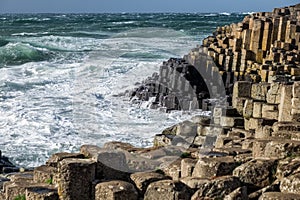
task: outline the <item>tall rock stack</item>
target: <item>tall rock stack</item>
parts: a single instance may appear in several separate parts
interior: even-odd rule
[[[236,80],[250,80],[255,83],[262,82],[272,83],[274,81],[294,81],[300,79],[300,19],[300,4],[294,6],[276,9],[272,12],[266,12],[256,13],[245,17],[243,22],[219,28],[214,33],[214,35],[204,39],[202,47],[212,57],[219,69],[220,73],[227,74],[227,77],[234,77],[232,83]]]
[[[156,106],[164,107],[168,110],[181,109],[186,110],[200,108],[204,110],[213,108],[210,99],[223,99],[227,98],[229,105],[232,105],[231,99],[233,90],[233,84],[237,81],[249,81],[253,83],[263,83],[284,82],[291,82],[300,80],[300,4],[297,5],[278,9],[274,9],[273,12],[262,12],[246,16],[242,22],[218,28],[212,35],[203,40],[203,44],[191,50],[191,52],[182,59],[170,59],[161,66],[159,74],[147,79],[134,93],[139,99],[146,100],[153,97],[152,105],[148,107],[158,108]]]

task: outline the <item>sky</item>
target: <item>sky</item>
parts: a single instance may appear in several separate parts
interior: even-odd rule
[[[0,13],[109,13],[132,12],[192,12],[190,13],[198,12],[202,13],[215,12],[248,12],[271,11],[276,7],[282,7],[299,3],[299,0],[0,0]]]

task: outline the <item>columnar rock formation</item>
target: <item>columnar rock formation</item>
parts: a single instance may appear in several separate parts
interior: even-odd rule
[[[211,102],[208,101],[208,97],[222,99],[227,98],[229,104],[231,104],[232,86],[237,81],[250,81],[254,83],[291,82],[300,80],[300,5],[298,5],[274,10],[273,12],[268,12],[256,13],[245,17],[243,21],[239,23],[217,28],[213,35],[208,37],[204,40],[202,45],[191,50],[191,52],[182,59],[171,59],[167,62],[164,62],[160,69],[160,75],[156,74],[145,81],[143,85],[133,93],[140,99],[145,100],[149,100],[149,96],[157,98],[153,101],[154,107],[158,105],[166,108],[166,110],[179,109],[193,109],[197,108],[210,109]]]
[[[102,148],[90,145],[81,146],[80,153],[59,153],[52,155],[45,165],[36,168],[32,171],[7,175],[5,179],[0,179],[3,189],[0,193],[0,199],[43,199],[47,200],[86,199],[146,199],[150,200],[163,199],[224,199],[228,200],[245,199],[258,199],[262,200],[275,199],[300,199],[300,46],[300,4],[298,5],[275,10],[271,13],[258,13],[248,16],[240,23],[218,28],[214,35],[205,39],[202,46],[194,49],[182,59],[171,59],[161,65],[160,74],[155,74],[134,92],[133,96],[143,100],[151,100],[151,107],[163,106],[167,110],[200,108],[213,110],[212,116],[194,116],[191,120],[185,121],[167,129],[155,137],[153,148],[136,148],[129,144],[117,142],[106,143]]]

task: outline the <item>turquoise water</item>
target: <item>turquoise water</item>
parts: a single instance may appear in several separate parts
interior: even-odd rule
[[[245,14],[216,13],[196,14],[125,14],[6,14],[0,15],[0,147],[4,155],[11,157],[16,164],[24,166],[36,166],[42,164],[51,154],[61,151],[77,151],[82,144],[91,144],[102,145],[108,141],[115,140],[132,143],[137,146],[151,146],[153,136],[167,127],[185,118],[189,118],[189,114],[178,112],[167,114],[154,110],[143,109],[131,104],[126,97],[118,95],[128,89],[133,88],[136,82],[140,82],[154,72],[158,71],[160,63],[170,57],[181,57],[214,31],[217,26],[221,26],[242,20]]]

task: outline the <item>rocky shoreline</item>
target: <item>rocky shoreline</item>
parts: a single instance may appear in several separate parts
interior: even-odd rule
[[[176,109],[189,110],[193,109],[212,110],[212,116],[195,116],[190,120],[185,121],[167,129],[161,134],[155,136],[153,148],[137,148],[127,143],[109,142],[102,147],[83,145],[78,153],[56,153],[43,165],[31,170],[20,170],[12,165],[6,157],[0,156],[1,176],[0,182],[4,189],[0,193],[0,200],[27,199],[62,200],[139,199],[155,200],[160,199],[222,199],[231,200],[258,199],[262,200],[277,199],[300,199],[300,4],[293,6],[275,9],[271,12],[257,13],[245,17],[243,22],[219,28],[213,34],[204,40],[202,45],[194,49],[182,59],[173,58],[163,63],[158,74],[156,73],[135,90],[125,93],[134,101],[148,101],[148,108],[159,108],[167,112]]]

